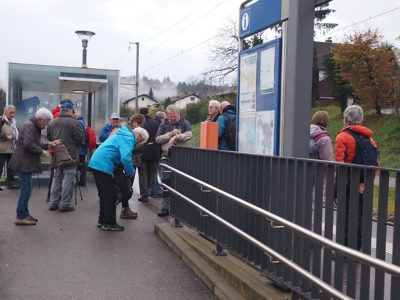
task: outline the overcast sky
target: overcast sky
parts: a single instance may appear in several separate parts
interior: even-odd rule
[[[8,62],[72,66],[81,67],[82,55],[81,43],[74,31],[79,30],[91,30],[97,34],[89,41],[88,52],[88,67],[95,68],[117,69],[121,71],[121,75],[131,75],[135,73],[135,45],[128,51],[128,43],[140,41],[140,76],[162,79],[167,76],[176,82],[198,77],[208,66],[208,50],[215,34],[230,19],[236,19],[241,0],[81,0],[0,0],[0,86],[5,87]],[[370,27],[378,28],[388,41],[400,47],[399,42],[394,39],[400,35],[400,0],[365,0],[361,1],[341,0],[333,0],[330,6],[337,10],[328,20],[340,24],[335,31],[324,36],[316,36],[320,41],[332,36],[334,41],[340,41],[345,34]],[[353,24],[371,18],[357,25]],[[386,12],[383,16],[374,17]],[[348,29],[340,30],[349,25]]]

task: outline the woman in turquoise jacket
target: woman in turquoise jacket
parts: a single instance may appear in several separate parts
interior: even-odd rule
[[[89,166],[93,171],[100,201],[100,209],[98,225],[97,226],[103,230],[118,231],[124,230],[124,227],[117,224],[116,219],[116,201],[117,187],[113,175],[116,168],[120,165],[122,165],[126,174],[133,177],[135,172],[132,160],[132,154],[135,147],[136,143],[141,143],[147,141],[148,135],[145,129],[139,127],[132,130],[129,123],[123,126],[112,135],[96,149],[89,162]]]

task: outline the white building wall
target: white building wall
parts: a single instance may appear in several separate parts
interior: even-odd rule
[[[145,96],[139,96],[139,99],[138,104],[139,108],[146,107],[150,107],[158,103],[155,101]],[[128,108],[135,110],[133,109],[135,109],[136,101],[137,100],[133,99],[127,103]]]
[[[180,109],[185,109],[188,104],[197,103],[200,101],[200,98],[192,95],[179,100],[173,103]]]

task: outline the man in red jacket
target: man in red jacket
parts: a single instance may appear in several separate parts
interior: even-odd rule
[[[335,157],[337,162],[352,163],[356,164],[371,165],[375,166],[379,165],[378,150],[376,143],[372,137],[374,131],[362,125],[363,119],[363,111],[361,107],[357,105],[352,105],[347,107],[343,114],[344,120],[344,126],[338,133],[335,144]],[[357,247],[358,251],[361,249],[362,233],[363,201],[363,197],[365,188],[363,175],[362,173],[359,184],[358,209]],[[350,185],[349,178],[347,178],[346,197],[346,205],[345,238],[344,244],[348,246],[348,227],[349,211],[350,193]],[[370,151],[369,162],[367,159],[360,157],[360,149],[357,147],[369,147]]]

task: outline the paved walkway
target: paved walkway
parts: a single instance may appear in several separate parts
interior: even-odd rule
[[[196,276],[153,232],[155,223],[167,221],[159,218],[155,214],[160,201],[156,199],[146,205],[131,199],[131,205],[139,214],[138,220],[117,220],[126,227],[124,232],[105,232],[96,228],[98,209],[97,189],[91,179],[88,186],[82,189],[84,201],[78,200],[76,211],[65,213],[49,211],[45,202],[46,188],[35,186],[30,201],[30,213],[39,219],[37,226],[19,227],[14,225],[16,204],[19,190],[5,190],[0,193],[0,299],[210,299],[217,299]]]

